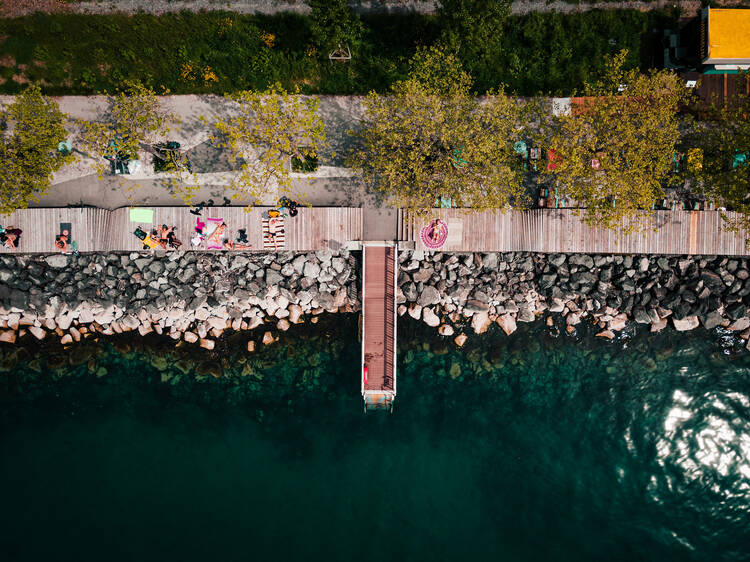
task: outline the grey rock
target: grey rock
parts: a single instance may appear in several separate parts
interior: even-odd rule
[[[47,265],[53,268],[57,269],[61,269],[67,267],[69,263],[68,255],[58,254],[53,254],[44,258]]]
[[[489,304],[485,303],[475,300],[468,300],[464,306],[464,311],[472,313],[483,312],[487,312],[489,309]]]
[[[539,281],[539,285],[541,289],[548,289],[552,287],[557,279],[557,274],[553,273],[545,274],[540,277]]]
[[[556,268],[562,265],[566,260],[566,255],[564,254],[557,254],[549,256],[548,261]]]
[[[594,267],[594,263],[593,259],[590,255],[584,254],[572,254],[568,260],[569,265],[578,265],[590,269]]]
[[[412,302],[416,301],[418,293],[416,286],[413,282],[409,282],[402,287],[403,294],[407,301]]]
[[[740,302],[731,305],[726,308],[725,312],[728,318],[732,320],[738,320],[746,315],[747,309],[745,305]]]
[[[412,275],[412,277],[415,282],[425,282],[429,280],[433,275],[434,271],[431,267],[423,267],[416,271]]]
[[[165,269],[164,263],[160,261],[152,261],[148,266],[148,270],[152,272],[157,275],[161,274]]]
[[[303,273],[305,277],[314,279],[317,278],[320,273],[321,269],[320,265],[317,262],[308,261],[304,263]]]
[[[725,286],[720,276],[712,271],[708,270],[701,271],[701,278],[705,286],[710,290],[712,294],[720,294],[724,292]]]
[[[423,307],[440,303],[440,294],[437,289],[431,286],[425,286],[422,290],[418,297],[417,303]]]
[[[706,314],[699,317],[700,320],[704,327],[705,328],[710,330],[718,326],[722,323],[723,319],[721,315],[716,311],[711,311]]]
[[[292,264],[293,268],[296,273],[301,275],[303,273],[303,269],[307,261],[305,255],[299,255],[293,259]]]

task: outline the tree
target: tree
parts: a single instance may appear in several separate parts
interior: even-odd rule
[[[471,80],[454,55],[440,47],[419,50],[414,59],[409,79],[394,84],[391,94],[386,96],[370,93],[364,101],[365,110],[360,130],[356,135],[359,143],[350,156],[350,165],[361,174],[368,183],[392,199],[392,203],[419,216],[426,216],[439,198],[451,198],[456,206],[484,209],[503,208],[510,204],[523,205],[524,199],[519,162],[513,152],[513,142],[519,138],[520,107],[502,92],[490,92],[486,99],[478,100],[470,94]]]
[[[124,88],[113,95],[107,96],[107,109],[99,121],[91,121],[77,120],[80,130],[76,140],[82,151],[95,158],[110,160],[117,159],[135,159],[141,150],[164,138],[178,121],[177,117],[166,111],[153,90],[138,82],[127,82]],[[97,166],[102,174],[110,166],[100,161]]]
[[[30,85],[8,106],[2,108],[3,123],[11,127],[0,136],[0,213],[7,214],[21,208],[26,208],[30,203],[38,200],[38,196],[49,189],[52,174],[73,157],[58,152],[58,144],[66,139],[67,135],[65,128],[66,117],[60,110],[56,102],[42,95],[41,90],[38,85]]]
[[[236,199],[243,195],[258,201],[262,195],[272,190],[287,192],[292,188],[290,158],[317,158],[320,150],[326,145],[324,124],[318,113],[319,99],[288,93],[278,84],[262,92],[244,91],[231,94],[226,97],[239,105],[237,115],[217,122],[216,126],[219,136],[211,139],[221,147],[229,148],[231,160],[239,167],[239,174],[227,188],[233,192],[232,198]]]
[[[335,48],[339,45],[346,46],[358,42],[363,30],[362,24],[358,16],[353,13],[346,0],[305,0],[311,10],[310,18],[311,26],[311,31],[315,45],[319,48],[327,50]]]
[[[738,213],[737,219],[730,219],[724,214],[728,227],[733,231],[750,230],[750,94],[738,93],[732,100],[721,106],[714,104],[708,110],[704,119],[695,123],[692,136],[696,147],[702,150],[702,164],[699,169],[690,170],[704,195],[718,204]]]
[[[591,224],[613,228],[619,226],[622,218],[635,218],[639,209],[650,209],[663,195],[662,185],[673,167],[672,159],[679,136],[677,110],[687,97],[686,88],[679,77],[667,71],[654,71],[644,76],[635,70],[626,71],[622,68],[627,52],[623,51],[607,62],[607,70],[603,80],[593,85],[587,85],[584,98],[577,98],[581,103],[574,103],[571,112],[553,120],[545,136],[550,151],[545,173],[550,177],[559,193],[570,197],[585,209],[585,219]]]
[[[442,30],[441,41],[451,50],[457,52],[464,66],[476,79],[479,84],[495,85],[496,80],[496,62],[501,55],[503,35],[502,30],[506,20],[509,15],[512,2],[508,0],[439,0],[439,23]]]

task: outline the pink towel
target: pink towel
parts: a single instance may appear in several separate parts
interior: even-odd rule
[[[204,234],[206,241],[207,245],[207,249],[223,249],[223,239],[227,236],[222,236],[218,242],[218,244],[216,240],[208,240],[211,236],[224,222],[223,218],[207,218],[206,220],[208,224],[207,230]]]

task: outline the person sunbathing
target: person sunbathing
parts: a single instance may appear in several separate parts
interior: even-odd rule
[[[226,230],[226,223],[221,223],[213,232],[207,239],[207,242],[212,242],[218,246],[223,246],[222,238]]]
[[[278,235],[284,233],[284,229],[282,227],[284,221],[280,218],[270,218],[268,225],[268,234],[270,238],[274,244],[274,251],[277,252],[278,250]]]
[[[430,241],[434,243],[438,242],[443,231],[443,223],[438,219],[434,219],[430,225],[431,229],[430,234]]]
[[[244,244],[232,242],[232,241],[228,239],[223,241],[223,245],[224,249],[229,250],[247,250],[253,248],[253,244]]]

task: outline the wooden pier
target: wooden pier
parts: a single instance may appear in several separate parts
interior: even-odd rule
[[[397,248],[395,244],[390,242],[364,242],[363,247],[363,278],[362,363],[361,388],[365,409],[387,409],[391,412],[396,394],[396,308]]]
[[[198,220],[205,222],[207,218],[223,219],[227,226],[227,239],[235,241],[238,229],[245,229],[250,251],[264,251],[262,228],[263,216],[269,207],[256,207],[248,211],[245,207],[208,207],[203,209],[200,217],[191,214],[188,207],[152,207],[153,219],[148,222],[131,220],[130,208],[121,208],[113,211],[95,208],[35,208],[20,210],[0,219],[4,227],[15,226],[23,231],[19,247],[15,250],[0,246],[1,253],[49,253],[58,252],[54,244],[62,223],[71,223],[71,241],[76,241],[79,252],[142,251],[142,243],[133,233],[137,226],[148,232],[154,227],[164,224],[177,227],[176,235],[182,242],[181,250],[209,251],[204,244],[194,248],[190,242]],[[296,217],[286,217],[283,222],[284,242],[277,250],[304,251],[325,249],[340,250],[348,241],[359,241],[362,237],[362,210],[358,208],[318,207],[313,208],[301,207]]]
[[[440,218],[448,225],[448,237],[440,251],[469,252],[497,252],[520,251],[550,253],[608,253],[748,256],[750,252],[744,241],[750,238],[749,232],[735,233],[728,231],[719,211],[657,211],[645,212],[639,217],[641,230],[628,233],[621,229],[614,230],[588,226],[575,209],[537,209],[528,211],[486,212],[473,212],[461,209],[435,209],[432,218]],[[420,228],[429,221],[416,222],[402,215],[399,231],[399,240],[412,242],[417,250],[429,250],[420,241]]]

